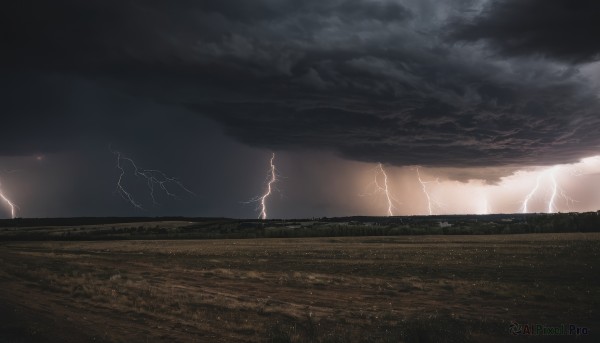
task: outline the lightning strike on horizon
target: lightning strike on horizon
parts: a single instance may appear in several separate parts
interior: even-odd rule
[[[558,211],[558,209],[556,205],[556,201],[559,196],[564,199],[568,206],[575,201],[567,195],[565,193],[560,187],[556,179],[556,173],[560,166],[554,166],[539,173],[536,179],[536,183],[534,187],[525,197],[522,208],[522,213],[529,213],[528,205],[532,198],[538,191],[540,187],[542,179],[549,178],[550,184],[550,196],[547,205],[547,213],[554,213]]]
[[[263,220],[267,219],[267,209],[266,202],[267,198],[272,194],[273,185],[277,180],[276,166],[274,165],[275,153],[272,153],[272,156],[270,160],[270,167],[268,180],[267,184],[267,188],[264,194],[260,197],[253,199],[260,202],[260,213],[258,218]]]
[[[381,187],[377,182],[377,180],[375,180],[377,185],[385,194],[387,199],[388,205],[388,214],[389,216],[393,216],[392,208],[393,208],[392,200],[390,194],[388,184],[388,177],[381,163],[379,163],[378,166],[381,172],[384,176],[384,188]]]
[[[11,219],[14,219],[16,215],[16,205],[10,200],[6,197],[1,188],[0,189],[0,199],[2,199],[9,207],[11,211]],[[1,183],[0,185],[1,187]]]
[[[382,164],[378,162],[376,169],[375,175],[374,176],[374,180],[369,185],[374,185],[375,191],[371,193],[365,195],[371,195],[375,193],[381,193],[385,194],[387,202],[387,212],[388,216],[394,216],[393,211],[395,209],[394,202],[399,204],[399,201],[392,196],[390,190],[388,179],[388,176]],[[383,187],[379,182],[379,175],[383,175]]]
[[[554,213],[556,208],[554,203],[557,193],[557,189],[558,187],[556,179],[554,173],[557,167],[553,167],[555,168],[552,168],[549,174],[550,174],[550,178],[552,183],[552,194],[548,203],[548,213]]]
[[[433,209],[432,205],[436,203],[439,208],[440,206],[430,195],[427,189],[427,184],[434,182],[439,184],[439,179],[435,178],[437,179],[430,181],[423,181],[421,178],[419,168],[416,168],[418,179],[422,187],[423,192],[426,196],[428,204],[428,209],[429,215],[433,215]]]
[[[542,178],[543,174],[539,174],[536,179],[536,184],[534,188],[527,194],[523,202],[522,211],[522,213],[528,213],[528,204],[531,199],[533,196],[537,191],[539,187],[541,178]]]
[[[143,209],[143,206],[135,200],[131,193],[127,191],[123,185],[123,180],[126,174],[126,171],[122,164],[122,161],[129,163],[133,168],[133,176],[144,178],[150,192],[150,196],[154,204],[158,204],[155,197],[155,186],[157,185],[165,194],[174,198],[179,198],[174,194],[168,190],[167,185],[173,183],[183,190],[193,195],[196,195],[183,185],[180,181],[175,178],[167,176],[166,174],[159,170],[151,169],[144,169],[138,168],[137,164],[132,159],[127,157],[123,157],[119,151],[113,151],[117,158],[116,168],[120,170],[120,174],[117,181],[116,190],[123,199],[127,201],[133,206],[139,209]]]
[[[549,202],[548,207],[548,213],[554,213],[558,211],[558,209],[555,203],[557,197],[561,197],[567,205],[570,210],[571,208],[571,204],[577,202],[573,198],[569,197],[557,182],[555,173],[559,168],[559,166],[556,166],[550,169],[550,176],[552,184],[552,195]]]

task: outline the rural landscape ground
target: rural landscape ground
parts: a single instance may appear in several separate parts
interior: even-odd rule
[[[503,235],[415,235],[397,236],[183,240],[19,241],[13,240],[0,242],[0,342],[424,342],[491,342],[573,340],[585,342],[597,341],[600,328],[600,232]],[[509,331],[512,322],[554,326],[574,324],[588,329],[587,336],[512,336]]]

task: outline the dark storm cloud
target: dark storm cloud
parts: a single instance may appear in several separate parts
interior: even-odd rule
[[[593,0],[572,1],[568,0],[506,0],[502,1],[492,1],[488,8],[480,15],[470,22],[457,25],[453,36],[457,39],[468,41],[485,40],[501,53],[510,56],[524,56],[536,54],[562,60],[580,62],[591,61],[600,59],[600,42],[597,38],[600,34],[600,26],[597,21],[600,16],[600,2]]]
[[[330,150],[354,160],[405,165],[450,166],[458,167],[561,163],[597,153],[600,142],[597,92],[574,64],[535,59],[540,53],[555,54],[565,60],[590,59],[594,51],[559,55],[566,48],[543,49],[543,44],[512,59],[490,58],[488,50],[476,44],[458,44],[446,34],[448,27],[457,27],[457,17],[470,24],[460,31],[460,39],[471,40],[481,38],[467,35],[467,29],[493,19],[496,9],[509,5],[494,4],[489,11],[466,20],[480,4],[474,0],[448,4],[425,1],[358,0],[282,1],[64,1],[46,2],[33,1],[4,5],[2,30],[10,33],[6,51],[1,58],[5,69],[76,75],[101,85],[166,104],[185,107],[219,122],[230,136],[249,145],[276,150]],[[16,138],[2,143],[16,151],[27,149]],[[45,118],[45,114],[29,111],[27,121]],[[534,33],[551,35],[553,28],[541,26]],[[69,115],[62,113],[54,115],[58,123]],[[50,102],[49,113],[58,106]],[[524,31],[523,40],[533,36]],[[578,43],[569,43],[575,51]]]

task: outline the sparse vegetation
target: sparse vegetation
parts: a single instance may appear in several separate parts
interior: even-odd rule
[[[472,215],[389,217],[365,217],[325,218],[306,220],[244,220],[217,218],[158,218],[154,221],[148,221],[148,218],[124,218],[124,222],[119,222],[119,218],[100,218],[30,219],[0,220],[0,241],[47,240],[112,240],[165,239],[227,239],[272,238],[327,237],[427,235],[474,235],[575,232],[600,232],[600,211],[585,213]]]
[[[566,233],[559,234],[309,238],[293,239],[56,242],[4,242],[0,248],[0,278],[3,284],[0,305],[33,310],[23,323],[39,323],[51,317],[56,327],[73,326],[82,329],[87,337],[102,341],[303,342],[428,342],[512,341],[507,332],[510,320],[556,324],[572,322],[598,329],[597,310],[600,306],[600,278],[595,271],[600,267],[600,233]],[[52,327],[26,326],[5,328],[27,338],[51,338],[57,334]],[[68,334],[68,330],[57,336],[58,342]]]

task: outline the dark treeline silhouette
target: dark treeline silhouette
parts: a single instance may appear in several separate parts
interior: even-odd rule
[[[120,218],[63,218],[41,219],[16,219],[0,221],[0,241],[31,240],[115,240],[138,239],[217,239],[320,237],[366,236],[504,234],[578,232],[600,232],[600,211],[583,213],[475,215],[414,216],[404,217],[357,217],[320,218],[285,220],[276,219],[270,220],[212,218],[162,217],[156,218],[142,217]]]

